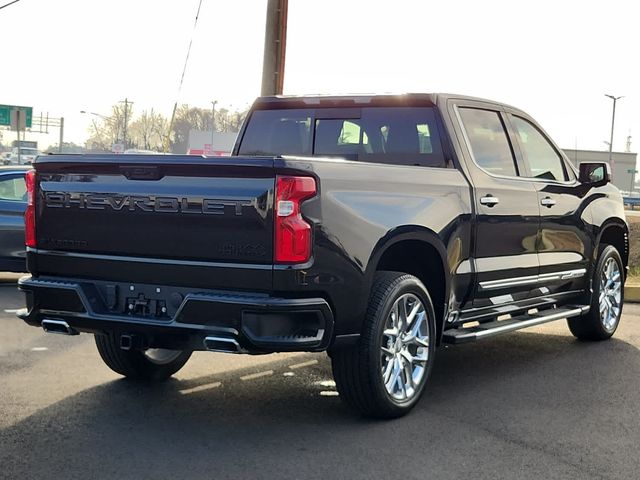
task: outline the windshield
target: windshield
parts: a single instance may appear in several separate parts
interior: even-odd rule
[[[23,155],[38,155],[38,153],[39,153],[37,149],[29,148],[20,148],[20,154]]]
[[[434,109],[430,107],[372,107],[368,108],[348,108],[256,110],[252,114],[240,144],[239,155],[306,155],[336,157],[371,162],[431,166],[445,166]]]

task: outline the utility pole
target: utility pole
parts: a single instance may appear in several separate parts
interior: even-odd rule
[[[211,140],[211,144],[210,149],[212,155],[213,153],[214,136],[215,126],[215,107],[217,103],[217,100],[211,101],[212,105],[212,127]]]
[[[59,149],[58,153],[61,154],[63,153],[63,149],[64,129],[64,117],[61,117],[59,121]]]
[[[16,117],[17,141],[18,139],[17,145],[18,159],[18,164],[21,164],[21,148],[20,133],[21,113],[20,109],[16,109]]]
[[[262,82],[261,95],[279,95],[283,93],[284,73],[285,68],[286,46],[288,0],[268,0],[266,19]]]
[[[613,179],[614,173],[614,162],[612,156],[613,137],[614,133],[615,114],[616,110],[616,106],[617,100],[623,98],[623,96],[616,97],[612,95],[606,94],[604,95],[613,100],[612,119],[611,126],[611,130],[609,146],[609,162],[611,170],[611,175]]]
[[[124,110],[123,141],[124,148],[126,151],[127,147],[127,134],[128,114],[128,106],[129,104],[133,104],[133,102],[129,102],[127,98],[125,98],[124,103],[125,103]]]

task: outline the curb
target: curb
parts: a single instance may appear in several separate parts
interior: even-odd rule
[[[624,301],[634,303],[640,303],[640,284],[626,284],[624,290]]]

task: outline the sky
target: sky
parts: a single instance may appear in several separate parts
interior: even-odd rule
[[[640,92],[637,25],[632,1],[612,0],[606,2],[563,0],[524,2],[497,0],[391,0],[290,0],[284,94],[327,93],[448,92],[489,98],[516,106],[532,115],[562,148],[606,150],[610,134],[612,101],[603,95],[625,96],[617,104],[614,150],[623,152],[628,134],[632,136],[631,151],[638,152],[640,143]],[[0,11],[0,26],[4,39],[0,52],[0,104],[33,106],[35,112],[65,118],[65,141],[85,142],[92,117],[79,112],[83,110],[109,115],[111,105],[126,98],[133,102],[134,115],[152,107],[169,116],[175,101],[209,109],[213,100],[218,100],[217,108],[244,109],[260,92],[266,0],[203,0],[197,27],[193,29],[198,0],[23,0]],[[59,141],[56,132],[50,136],[26,134],[42,147]],[[177,92],[191,34],[194,40],[181,92]],[[16,132],[2,131],[5,143],[13,139]]]

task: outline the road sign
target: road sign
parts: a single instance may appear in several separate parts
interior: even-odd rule
[[[10,129],[15,131],[24,130],[26,129],[26,116],[25,112],[21,110],[16,109],[10,111]]]
[[[627,173],[633,174],[637,174],[638,172],[638,170],[632,169],[627,169]]]
[[[125,148],[123,143],[114,143],[112,146],[112,152],[117,154],[121,154],[124,153]]]
[[[18,110],[22,111],[21,118],[24,114],[26,128],[31,128],[32,122],[33,108],[31,107],[20,106],[10,105],[0,105],[0,126],[11,126],[11,111]]]

